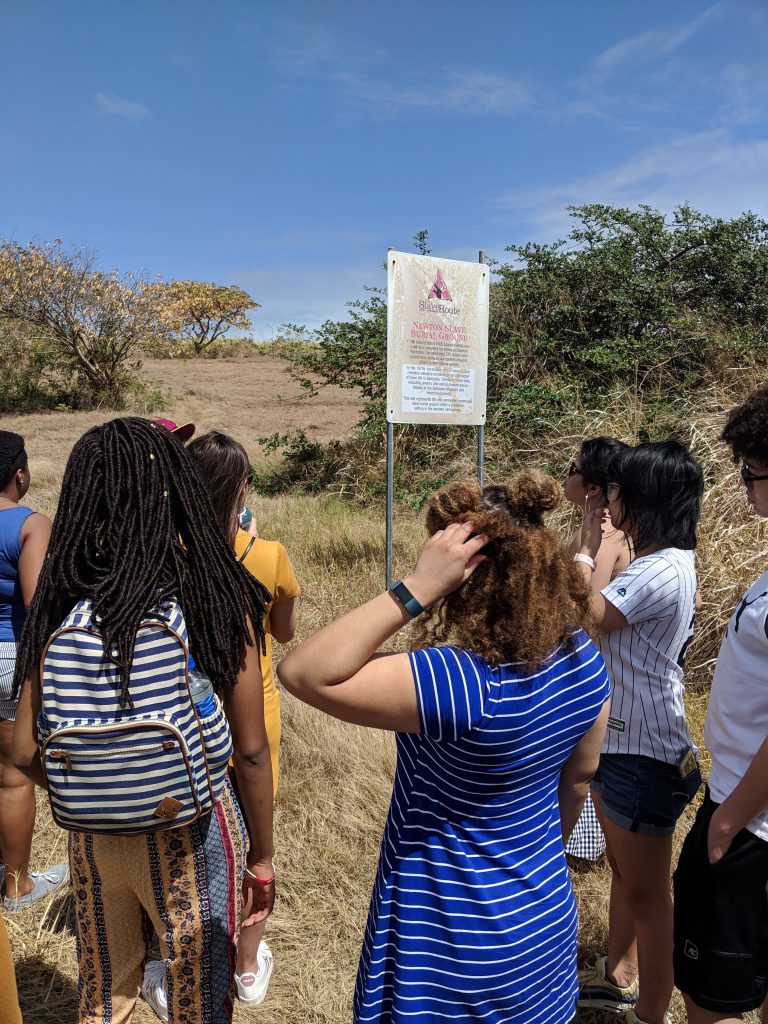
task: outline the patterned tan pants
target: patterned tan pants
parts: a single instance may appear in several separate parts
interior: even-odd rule
[[[159,935],[164,959],[170,1024],[229,1024],[233,1010],[231,991],[235,961],[235,939],[239,920],[240,886],[245,860],[246,828],[228,784],[222,800],[211,812],[192,825],[155,833],[124,837],[74,832],[70,834],[70,873],[76,912],[79,972],[79,1024],[123,1024],[130,1021],[142,980],[148,945],[154,931]]]

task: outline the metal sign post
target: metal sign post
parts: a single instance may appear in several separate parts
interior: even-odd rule
[[[390,249],[388,255],[387,382],[386,585],[392,581],[392,556],[394,485],[394,423],[465,425],[478,425],[477,458],[477,476],[482,485],[484,470],[484,431],[486,403],[489,296],[489,275],[484,252],[480,251],[478,264],[399,252]]]

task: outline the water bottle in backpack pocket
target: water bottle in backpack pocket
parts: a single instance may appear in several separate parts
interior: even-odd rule
[[[42,660],[42,689],[39,737],[53,816],[60,826],[71,830],[129,834],[179,827],[210,811],[221,795],[232,750],[231,736],[225,714],[206,675],[189,680],[187,631],[182,612],[174,601],[148,613],[138,628],[129,684],[130,705],[120,708],[121,681],[115,665],[104,657],[102,638],[89,601],[80,602],[49,640]]]

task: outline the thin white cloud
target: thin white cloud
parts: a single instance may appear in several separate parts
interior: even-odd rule
[[[381,115],[408,109],[432,110],[473,115],[498,114],[510,114],[531,106],[533,102],[533,96],[529,88],[519,81],[503,74],[476,70],[460,71],[445,71],[435,80],[415,79],[408,83],[395,86],[390,82],[366,75],[341,72],[334,76],[336,81],[348,87],[354,98],[373,104]]]
[[[443,110],[448,113],[473,114],[509,114],[533,105],[533,92],[527,84],[504,73],[477,68],[438,68],[417,72],[401,66],[393,53],[381,47],[355,48],[336,33],[324,27],[306,27],[292,26],[289,47],[273,47],[268,56],[280,75],[287,76],[284,85],[293,86],[300,80],[321,80],[335,83],[351,103],[365,105],[366,113],[385,117],[406,110]]]
[[[720,83],[723,97],[719,112],[719,119],[722,124],[745,124],[763,119],[768,108],[768,69],[764,67],[751,67],[740,64],[731,64],[723,68],[720,78]]]
[[[599,54],[592,64],[598,73],[607,74],[629,63],[647,62],[672,53],[683,45],[707,23],[721,11],[721,3],[718,2],[707,8],[701,15],[676,29],[662,28],[646,31],[621,40]]]
[[[151,115],[150,111],[141,103],[128,100],[113,94],[106,94],[99,92],[96,96],[96,101],[101,112],[107,115],[121,117],[133,121],[149,119]]]
[[[768,177],[768,138],[736,139],[724,128],[679,137],[671,141],[644,148],[628,159],[594,175],[571,179],[549,186],[511,191],[500,198],[498,205],[508,211],[516,211],[516,222],[522,220],[538,231],[539,236],[562,237],[567,230],[569,219],[564,208],[568,205],[598,202],[630,208],[645,203],[667,212],[685,202],[708,214],[727,217],[736,216],[748,209],[768,217],[768,198],[764,184]]]

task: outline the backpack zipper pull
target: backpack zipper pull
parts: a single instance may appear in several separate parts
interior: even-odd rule
[[[61,762],[61,766],[68,771],[72,771],[72,759],[69,751],[61,750],[51,752],[51,759]]]

